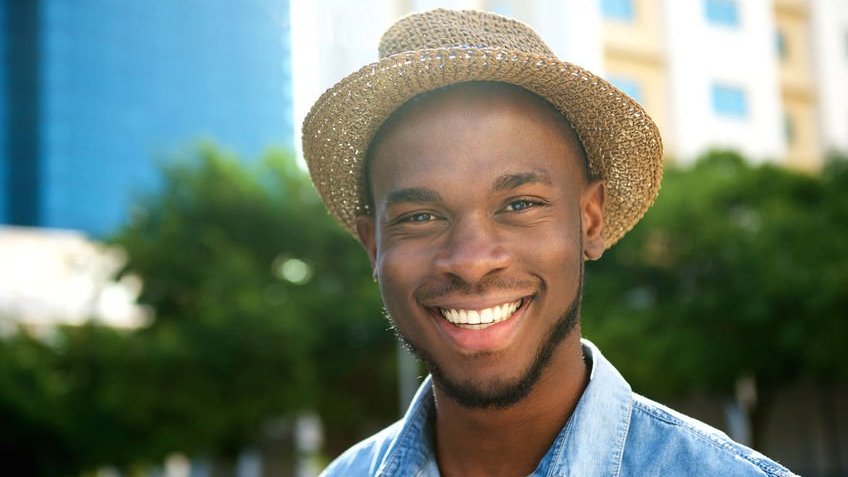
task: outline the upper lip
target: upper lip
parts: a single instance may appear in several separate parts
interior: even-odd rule
[[[526,301],[533,295],[522,295],[499,298],[491,298],[471,300],[460,300],[436,303],[429,304],[425,304],[425,306],[436,309],[449,310],[482,310],[522,300]]]

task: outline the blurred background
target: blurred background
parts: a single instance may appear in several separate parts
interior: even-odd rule
[[[435,7],[487,9],[532,24],[558,56],[604,76],[645,106],[663,133],[667,156],[664,186],[653,209],[628,237],[587,268],[583,318],[584,333],[615,363],[637,391],[701,419],[807,476],[848,476],[848,22],[846,0],[241,0],[148,0],[1,0],[0,5],[0,371],[0,455],[3,474],[43,476],[313,476],[345,448],[398,418],[424,372],[394,343],[366,258],[354,240],[331,221],[306,176],[299,150],[300,122],[316,98],[332,84],[375,58],[380,34],[400,15]]]

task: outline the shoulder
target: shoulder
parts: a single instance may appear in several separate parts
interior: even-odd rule
[[[682,414],[644,397],[634,393],[633,411],[622,463],[622,475],[644,475],[645,466],[657,466],[663,475],[705,475],[789,477],[795,475],[784,467],[754,450],[735,442],[722,432],[697,420]]]
[[[321,473],[321,477],[344,476],[371,476],[376,475],[391,445],[394,441],[402,425],[401,420],[374,435],[354,445],[338,457]]]

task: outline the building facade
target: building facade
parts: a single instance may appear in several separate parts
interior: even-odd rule
[[[816,51],[812,68],[815,88],[818,93],[817,112],[820,140],[824,148],[848,151],[848,86],[848,22],[848,3],[843,0],[810,0],[808,12],[810,40]]]
[[[293,144],[289,9],[288,0],[208,1],[194,0],[137,2],[38,0],[0,2],[0,47],[4,53],[0,88],[0,224],[74,229],[95,236],[108,235],[126,221],[132,199],[156,186],[160,163],[203,140],[210,140],[246,158],[254,158],[270,147],[290,148]]]
[[[604,62],[608,79],[626,91],[633,92],[655,118],[664,136],[668,156],[686,163],[711,148],[728,148],[738,150],[754,161],[771,161],[802,170],[815,170],[821,167],[830,150],[848,150],[848,105],[846,101],[848,78],[848,3],[838,0],[696,0],[681,2],[666,0],[601,0],[604,26]]]

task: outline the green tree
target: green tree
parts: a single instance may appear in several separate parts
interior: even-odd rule
[[[776,389],[803,377],[823,382],[848,379],[848,349],[844,346],[848,333],[843,314],[848,310],[848,211],[848,177],[844,161],[835,160],[818,176],[805,175],[771,165],[752,166],[732,152],[714,152],[701,159],[690,169],[668,167],[659,198],[640,225],[596,263],[588,265],[584,322],[585,334],[598,342],[638,390],[659,397],[679,396],[696,390],[732,395],[735,381],[745,375],[755,379],[760,403],[750,414],[755,446],[759,444],[764,418]]]
[[[365,255],[356,242],[330,219],[306,176],[288,155],[276,152],[249,166],[211,146],[204,146],[190,157],[179,159],[165,167],[161,188],[138,201],[133,219],[113,240],[127,251],[128,261],[125,272],[139,275],[145,283],[141,301],[156,313],[151,325],[136,331],[118,331],[94,324],[56,328],[48,340],[31,338],[25,331],[0,339],[0,452],[7,466],[28,475],[65,476],[111,464],[123,469],[159,462],[171,451],[206,457],[230,467],[239,451],[261,441],[269,422],[284,420],[304,411],[318,412],[325,424],[328,454],[334,455],[361,435],[396,418],[395,346],[381,313],[379,296]]]
[[[167,167],[163,189],[143,202],[133,222],[115,239],[129,254],[128,270],[141,275],[145,285],[141,301],[156,310],[156,322],[138,335],[146,341],[147,364],[133,373],[136,381],[141,377],[140,398],[147,401],[139,415],[162,412],[160,424],[170,423],[168,446],[173,449],[194,442],[194,446],[231,459],[246,443],[255,442],[264,422],[275,416],[289,416],[301,410],[317,410],[325,421],[331,450],[346,444],[372,422],[385,422],[397,415],[394,387],[394,346],[380,312],[379,296],[371,278],[367,258],[355,241],[329,218],[307,178],[288,155],[271,154],[252,169],[212,147],[202,148],[194,160]]]
[[[48,476],[64,476],[68,470],[78,470],[83,466],[79,456],[74,453],[73,442],[68,439],[68,431],[71,427],[68,417],[64,411],[64,400],[70,383],[57,371],[59,355],[49,345],[24,333],[0,338],[0,452],[5,468],[14,469],[27,475]]]

